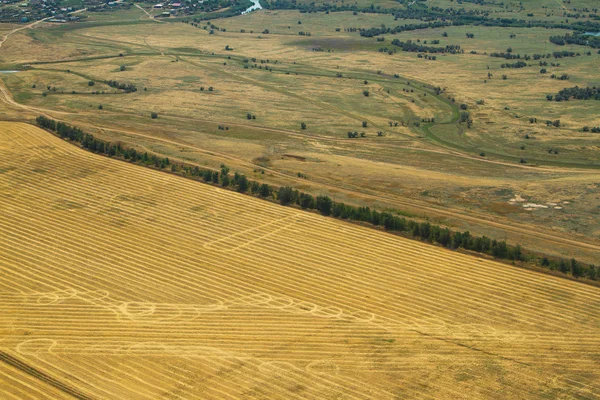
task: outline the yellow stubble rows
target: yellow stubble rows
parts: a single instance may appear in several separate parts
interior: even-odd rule
[[[600,289],[453,252],[370,229],[279,206],[258,199],[85,152],[41,130],[25,124],[0,123],[0,350],[91,398],[131,399],[182,398],[549,398],[600,398],[598,379]],[[0,362],[0,390],[8,398],[43,398],[67,395],[31,373]]]

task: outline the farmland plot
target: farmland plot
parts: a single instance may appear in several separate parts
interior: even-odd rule
[[[76,398],[90,399],[263,398],[391,399],[396,398],[588,398],[600,398],[599,372],[600,289],[455,252],[370,229],[284,207],[189,180],[88,153],[28,124],[1,122],[0,131],[0,397],[9,399]]]

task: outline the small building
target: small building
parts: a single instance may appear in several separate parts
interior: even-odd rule
[[[158,3],[160,4],[155,4],[154,7],[156,9],[161,9],[163,8],[163,4],[162,4]]]

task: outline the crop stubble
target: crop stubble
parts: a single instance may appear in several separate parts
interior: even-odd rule
[[[597,369],[600,289],[504,265],[311,214],[85,152],[30,125],[4,122],[0,124],[0,233],[0,351],[54,380],[92,398],[396,398],[487,398],[600,397]],[[7,398],[59,398],[61,389],[14,366],[0,362],[0,393]]]

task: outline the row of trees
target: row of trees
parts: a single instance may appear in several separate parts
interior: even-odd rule
[[[314,210],[325,216],[332,216],[340,219],[368,223],[391,232],[395,232],[452,249],[463,249],[489,255],[499,259],[521,261],[528,258],[519,245],[510,245],[503,241],[492,239],[485,236],[474,236],[467,231],[460,232],[426,222],[413,220],[385,211],[379,211],[366,207],[359,207],[334,201],[329,196],[314,196],[286,186],[277,188],[264,183],[250,180],[244,175],[236,173],[231,175],[228,167],[222,164],[220,170],[207,169],[178,162],[172,162],[169,158],[143,152],[124,146],[120,143],[113,143],[96,138],[78,128],[41,116],[36,121],[39,126],[56,133],[60,137],[80,144],[81,147],[97,153],[160,169],[167,169],[180,175],[207,183],[268,199],[285,206],[295,205],[306,210]],[[544,258],[540,260],[542,266],[571,274],[576,277],[587,277],[591,279],[598,279],[598,272],[594,266],[582,264],[573,259],[569,263],[562,260],[551,260]]]
[[[600,133],[600,127],[591,127],[585,126],[581,129],[585,132],[589,132],[591,131],[593,133]]]
[[[416,43],[411,40],[404,42],[398,39],[394,39],[391,43],[396,46],[400,47],[403,51],[410,52],[433,53],[445,53],[456,54],[461,52],[461,47],[458,45],[447,45],[444,47],[437,47],[425,45],[418,43]]]
[[[572,34],[567,34],[563,36],[558,35],[549,37],[549,41],[557,45],[563,46],[567,44],[573,44],[592,47],[593,48],[600,48],[600,37],[591,36],[576,32]]]
[[[375,27],[366,29],[362,28],[357,29],[362,37],[372,37],[384,34],[394,34],[409,31],[450,26],[452,24],[449,22],[435,21],[436,22],[431,22],[415,24],[409,24],[399,25],[395,27],[388,27],[382,24],[382,27]]]
[[[521,59],[521,55],[519,54],[515,54],[511,52],[492,52],[491,54],[490,52],[490,57],[503,58],[509,60],[517,59]],[[526,60],[530,58],[527,56],[522,57]]]
[[[580,56],[580,53],[576,53],[571,51],[568,51],[564,50],[566,51],[561,51],[553,52],[552,54],[554,58],[563,58]]]
[[[527,66],[527,63],[523,61],[519,61],[515,63],[507,63],[501,64],[501,68],[514,68],[518,69],[519,68],[523,68]]]
[[[567,23],[538,20],[529,20],[510,18],[491,18],[485,13],[481,13],[477,10],[471,10],[437,7],[433,6],[429,8],[411,7],[405,10],[377,8],[362,8],[361,12],[375,12],[393,14],[396,19],[419,19],[426,22],[419,24],[407,24],[394,27],[380,27],[356,29],[363,36],[369,37],[391,33],[399,33],[407,30],[426,29],[433,27],[474,25],[473,26],[526,28],[541,27],[549,29],[570,29],[577,32],[600,31],[600,23],[593,21],[579,21]],[[348,11],[334,8],[330,11]],[[474,37],[469,32],[466,37]],[[278,0],[284,2],[289,0]]]
[[[547,95],[547,100],[563,101],[567,101],[573,98],[580,100],[600,100],[600,88],[596,87],[597,86],[591,87],[581,88],[576,86],[572,88],[567,88],[563,89],[553,96],[551,95]]]
[[[124,91],[127,93],[136,92],[138,88],[134,85],[130,83],[121,83],[115,80],[109,80],[105,82],[108,86],[110,86]]]

